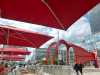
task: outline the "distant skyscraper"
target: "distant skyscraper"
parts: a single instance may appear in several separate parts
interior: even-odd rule
[[[92,33],[94,34],[100,32],[100,4],[98,4],[98,5],[88,12],[88,14],[86,15],[89,21],[90,21],[91,29]]]

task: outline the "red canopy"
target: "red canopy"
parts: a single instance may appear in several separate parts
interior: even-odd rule
[[[0,26],[0,44],[15,45],[20,46],[24,46],[38,48],[39,47],[44,43],[50,39],[51,39],[51,37],[37,33],[35,33],[28,31],[16,28],[4,26]]]
[[[4,52],[3,53],[3,54],[7,54],[18,55],[29,55],[31,52],[21,49],[17,48],[0,48],[0,53]]]
[[[100,2],[100,0],[0,0],[0,4],[1,14],[2,17],[11,19],[20,21],[24,21],[36,24],[44,25],[46,26],[58,28],[62,29],[66,29],[73,23],[88,11],[92,8],[98,3]]]
[[[0,56],[1,61],[2,60],[15,61],[24,61],[26,59],[24,57],[16,55],[2,55],[4,56]]]

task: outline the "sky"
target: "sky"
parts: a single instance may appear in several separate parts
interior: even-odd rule
[[[47,35],[51,36],[55,37],[54,38],[48,41],[39,48],[46,48],[53,42],[58,41],[58,39],[60,40],[61,39],[65,39],[63,40],[69,41],[76,44],[86,48],[86,49],[89,48],[87,44],[85,43],[84,45],[82,42],[87,36],[91,35],[91,31],[90,24],[87,18],[85,17],[83,17],[76,21],[67,31],[66,31],[54,28],[42,26],[34,24],[35,25],[28,23],[22,22],[11,20],[6,19],[2,18],[0,18],[0,24],[3,25],[13,26],[16,27],[29,30],[35,32],[36,32]],[[34,55],[36,55],[34,53],[35,49],[31,48],[27,48],[30,49],[28,50],[32,52],[30,56],[27,56],[26,61]],[[59,35],[59,38],[58,37]]]
[[[29,30],[35,32],[36,32],[47,35],[51,36],[55,37],[54,38],[50,40],[45,44],[42,45],[41,48],[44,47],[45,47],[51,43],[51,42],[59,40],[58,39],[58,35],[59,37],[59,39],[63,39],[69,41],[74,41],[74,43],[76,39],[76,43],[77,42],[81,40],[84,40],[84,37],[91,34],[90,24],[87,18],[85,17],[80,18],[77,22],[76,22],[66,31],[54,28],[42,26],[40,25],[33,24],[22,22],[12,20],[4,19],[5,18],[0,18],[0,24],[4,25],[8,25],[20,28]]]
[[[95,14],[99,14],[100,8],[100,4],[98,4],[98,5],[86,14],[79,19],[68,28],[68,30],[66,30],[66,31],[54,28],[44,26],[40,25],[34,24],[23,22],[12,20],[7,19],[3,18],[0,18],[0,25],[4,25],[13,26],[15,27],[24,29],[29,30],[35,32],[39,32],[37,33],[43,34],[54,37],[54,38],[51,39],[39,47],[42,48],[48,48],[49,45],[53,42],[55,42],[61,39],[63,39],[67,41],[71,42],[84,48],[88,50],[92,50],[96,47],[94,46],[97,46],[98,49],[100,49],[100,33],[94,36],[93,35],[94,23],[97,22],[95,23],[100,24],[99,21],[98,21],[100,17],[97,15]],[[31,51],[31,55],[27,56],[26,57],[26,61],[31,59],[32,57],[34,61],[35,57],[32,56],[35,56],[35,50],[37,49],[33,48],[28,48],[29,51]],[[92,20],[94,21],[94,17],[93,19],[94,15],[96,19],[95,20],[91,26],[91,22]],[[100,32],[100,27],[99,25],[99,29],[97,25],[98,32]],[[93,44],[97,44],[98,45],[95,45]],[[95,31],[97,31],[96,28]],[[0,46],[1,48],[2,46],[2,45]],[[98,20],[96,20],[97,18]],[[97,42],[98,40],[99,42]]]
[[[41,46],[40,48],[48,48],[49,45],[53,42],[57,41],[61,39],[63,39],[67,41],[71,42],[80,46],[88,50],[90,50],[94,49],[94,43],[93,45],[94,40],[92,35],[91,28],[90,18],[91,14],[89,13],[87,13],[87,14],[83,16],[70,26],[66,31],[54,28],[44,26],[40,25],[34,24],[23,22],[12,20],[7,19],[3,18],[0,18],[0,25],[4,25],[13,26],[15,27],[24,29],[29,30],[35,32],[39,32],[37,33],[43,34],[54,37],[54,38],[51,39],[42,45]],[[26,61],[27,60],[34,55],[35,48],[27,48],[33,53],[29,56],[27,56],[27,57]],[[96,36],[95,38],[100,41],[100,36]],[[99,43],[100,45],[100,42]]]

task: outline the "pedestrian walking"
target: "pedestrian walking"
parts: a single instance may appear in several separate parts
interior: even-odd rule
[[[83,75],[83,64],[75,64],[74,67],[75,72],[76,70],[76,75],[79,75],[79,73],[82,75]]]

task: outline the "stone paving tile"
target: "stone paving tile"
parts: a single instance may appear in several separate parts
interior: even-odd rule
[[[100,75],[100,72],[85,72],[87,73],[83,73],[83,75]],[[76,75],[76,73],[71,74],[74,75]],[[81,75],[81,74],[80,73],[80,75]]]
[[[88,72],[90,73],[86,72],[88,73],[84,73],[84,75],[100,75],[100,72]]]
[[[22,74],[25,75],[37,75],[35,74],[30,73],[28,74]]]

